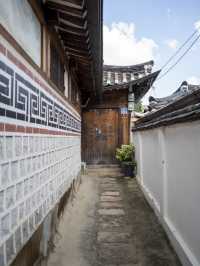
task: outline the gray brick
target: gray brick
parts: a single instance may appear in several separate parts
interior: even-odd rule
[[[35,174],[34,177],[34,189],[37,189],[40,183],[40,174]]]
[[[41,167],[41,156],[38,156],[37,165],[37,169],[38,171]]]
[[[34,215],[33,215],[29,217],[29,230],[32,234],[34,231],[34,227],[35,229],[34,224]]]
[[[19,252],[20,248],[21,250],[22,244],[22,238],[21,231],[21,227],[19,227],[15,232],[15,244],[16,252]]]
[[[14,208],[11,212],[11,228],[15,228],[17,226],[18,220],[18,207]]]
[[[10,216],[11,215],[7,214],[6,215],[2,217],[1,222],[1,236],[4,237],[9,234],[10,230]]]
[[[4,163],[6,164],[2,164],[1,169],[1,181],[3,186],[6,186],[10,181],[10,170],[9,163]]]
[[[21,203],[19,207],[19,220],[22,220],[24,216],[25,211],[24,208],[24,203]]]
[[[31,205],[33,209],[36,207],[36,199],[35,195],[36,194],[32,195],[31,200]]]
[[[24,195],[26,196],[29,192],[29,179],[28,178],[24,180]]]
[[[16,137],[15,138],[15,145],[14,146],[15,156],[19,157],[22,153],[22,137],[18,136]]]
[[[23,139],[23,154],[26,155],[28,154],[29,148],[28,140],[28,136],[24,136]]]
[[[4,145],[5,141],[4,143],[4,137],[0,136],[0,161],[4,159],[5,158]]]
[[[21,182],[17,184],[16,187],[16,200],[18,201],[22,199],[23,198],[24,190],[23,186],[24,184],[25,183]]]
[[[34,141],[33,143],[34,139],[33,137],[29,137],[29,146],[30,150],[29,151],[31,155],[34,151]]]
[[[6,242],[6,256],[7,264],[9,263],[14,256],[14,239],[13,234]]]
[[[34,178],[32,175],[29,180],[29,192],[32,192],[34,188]]]
[[[31,208],[31,198],[29,198],[26,200],[25,209],[25,215],[28,216],[29,212],[30,214]]]
[[[15,188],[16,187],[12,186],[8,188],[7,187],[6,194],[6,208],[9,208],[13,206],[15,201]]]
[[[11,136],[6,136],[5,140],[6,144],[6,158],[11,159],[13,156],[13,137]]]
[[[20,161],[20,177],[24,177],[26,174],[26,163],[25,159],[24,159]]]
[[[15,162],[11,162],[11,178],[14,182],[17,178],[18,179],[19,176],[18,171],[18,161],[13,161]]]
[[[1,246],[0,247],[0,266],[5,266],[5,262],[4,253],[4,245],[3,245]]]
[[[0,191],[0,213],[4,211],[4,193],[5,195],[4,191]]]
[[[27,239],[28,241],[29,235],[28,220],[24,222],[22,226],[23,238],[23,242],[26,242]]]
[[[32,159],[32,170],[35,171],[37,170],[37,158],[35,155]]]
[[[30,173],[32,172],[32,160],[33,159],[29,158],[27,160],[27,172]]]

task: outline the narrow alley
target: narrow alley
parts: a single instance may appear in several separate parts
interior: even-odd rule
[[[136,179],[123,177],[120,173],[119,169],[116,165],[111,168],[92,167],[87,171],[87,175],[82,175],[82,180],[77,193],[69,205],[68,203],[59,225],[58,229],[54,242],[54,247],[48,258],[44,265],[51,266],[128,266],[134,265],[147,266],[170,266],[181,265],[178,260],[157,218],[144,197],[137,183]]]

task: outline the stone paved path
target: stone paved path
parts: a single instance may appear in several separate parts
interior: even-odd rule
[[[171,266],[180,265],[175,254],[170,246],[163,230],[153,212],[144,198],[135,179],[101,177],[99,187],[99,201],[97,209],[97,245],[98,261],[99,265],[116,266],[129,266],[133,265],[158,266]]]
[[[111,175],[109,170],[109,175],[104,174],[101,176],[101,172],[97,171],[96,176],[93,170],[93,176],[89,175],[84,178],[82,186],[72,207],[69,214],[65,214],[64,221],[64,225],[62,222],[62,230],[67,230],[63,232],[59,231],[63,238],[56,243],[56,248],[53,255],[51,255],[47,265],[50,266],[144,266],[177,266],[181,265],[154,213],[146,201],[135,179],[130,179],[118,176]]]

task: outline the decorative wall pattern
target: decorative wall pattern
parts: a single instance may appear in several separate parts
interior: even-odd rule
[[[69,187],[73,178],[77,176],[80,170],[80,137],[76,136],[57,136],[28,134],[13,134],[1,133],[0,138],[0,266],[8,265],[22,247],[28,240],[50,210],[52,209]]]
[[[46,127],[51,128],[62,130],[66,132],[73,132],[80,133],[81,129],[81,123],[79,118],[75,116],[69,111],[68,111],[64,105],[43,89],[37,84],[29,78],[29,79],[18,70],[16,66],[13,67],[3,62],[3,55],[0,59],[0,116],[17,120],[19,122],[21,121],[26,122],[32,125],[38,126],[42,125]]]
[[[62,196],[69,188],[74,178],[76,178],[80,171],[81,163],[80,149],[81,149],[80,137],[81,129],[81,119],[77,112],[54,91],[45,84],[36,71],[31,72],[29,68],[24,66],[21,61],[14,59],[20,56],[16,54],[12,54],[0,45],[0,266],[8,266],[44,220],[49,211],[53,209]],[[20,128],[27,129],[23,131],[17,130]],[[11,60],[6,55],[11,57],[15,60]]]

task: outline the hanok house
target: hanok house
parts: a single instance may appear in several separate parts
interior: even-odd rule
[[[102,0],[63,0],[59,1],[53,0],[40,1],[24,0],[18,1],[8,0],[0,2],[0,140],[0,265],[32,265],[42,257],[46,256],[48,251],[48,244],[53,234],[56,222],[60,215],[67,200],[68,192],[73,182],[73,188],[76,184],[75,180],[79,175],[81,168],[81,106],[85,98],[98,98],[101,91],[102,55]]]
[[[130,122],[131,112],[128,111],[128,98],[130,94],[134,97],[134,102],[137,103],[147,92],[151,87],[158,75],[159,71],[152,73],[152,69],[154,64],[153,60],[142,64],[130,66],[118,66],[104,65],[103,78],[104,85],[101,100],[100,102],[95,101],[95,99],[89,98],[85,101],[86,103],[83,110],[82,156],[84,162],[91,163],[116,163],[115,154],[116,148],[123,144],[130,144]]]
[[[163,98],[156,98],[150,97],[150,109],[153,110],[136,122],[133,130],[137,164],[137,179],[147,199],[159,218],[163,226],[183,265],[200,265],[200,254],[199,250],[200,244],[200,232],[199,228],[200,222],[200,213],[199,209],[200,195],[199,191],[200,187],[200,178],[199,180],[200,166],[199,162],[200,154],[200,86],[191,85],[184,81],[178,89],[172,94]]]

